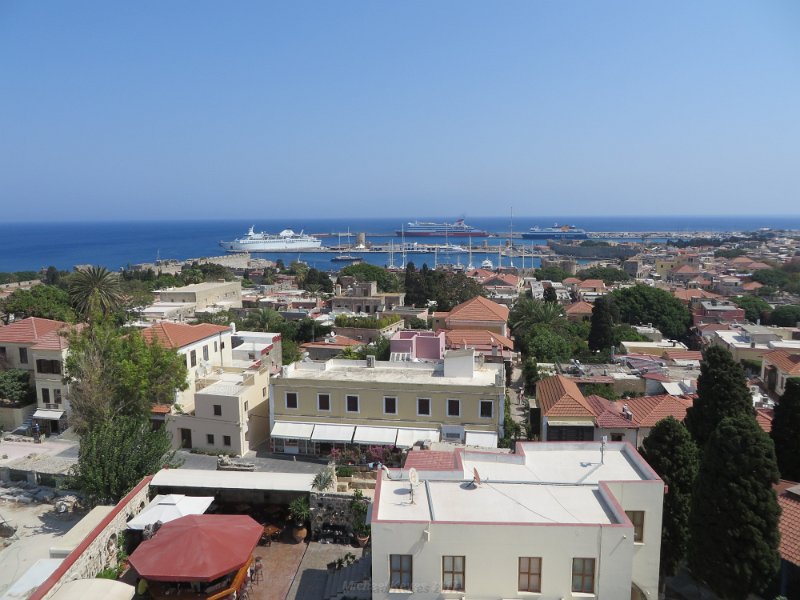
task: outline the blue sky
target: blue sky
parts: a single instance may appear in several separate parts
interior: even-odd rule
[[[574,2],[567,1],[307,2],[39,2],[0,0],[0,202],[5,220],[242,217],[488,215],[518,215],[611,214],[798,214],[800,207],[800,3],[792,1]]]

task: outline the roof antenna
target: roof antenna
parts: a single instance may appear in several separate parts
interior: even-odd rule
[[[413,466],[409,470],[408,476],[410,485],[411,504],[415,504],[414,497],[414,489],[419,483],[419,478],[417,470]]]
[[[604,452],[607,441],[607,436],[603,435],[601,439],[601,464],[604,464]]]

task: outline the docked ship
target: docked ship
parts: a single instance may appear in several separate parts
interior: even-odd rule
[[[537,226],[530,228],[528,232],[522,233],[521,237],[525,239],[544,240],[582,240],[588,238],[587,232],[583,229],[569,225],[559,226],[555,223],[553,227],[541,228]]]
[[[312,236],[306,235],[302,232],[297,233],[289,229],[284,230],[277,234],[271,234],[264,232],[255,232],[251,225],[246,235],[229,242],[221,241],[220,246],[228,252],[287,252],[318,249],[322,243],[320,239]]]
[[[486,237],[491,235],[487,232],[465,224],[463,219],[459,219],[453,223],[439,223],[416,221],[407,223],[402,230],[395,231],[397,236],[439,236]]]

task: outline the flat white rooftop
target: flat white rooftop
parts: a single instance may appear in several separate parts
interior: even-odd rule
[[[549,524],[607,524],[616,522],[597,486],[557,486],[526,483],[482,483],[478,485],[460,481],[427,481],[415,486],[413,505],[411,501],[410,485],[408,481],[395,481],[383,479],[377,518],[393,521],[417,521],[500,524],[504,523]]]
[[[151,486],[162,487],[189,488],[234,489],[276,491],[294,491],[301,492],[310,491],[314,475],[308,474],[270,472],[252,472],[218,471],[179,469],[163,469],[156,474],[151,482]]]
[[[601,443],[583,442],[578,443],[560,442],[522,444],[522,452],[512,455],[465,451],[463,455],[464,478],[472,479],[475,469],[484,482],[530,482],[568,484],[596,484],[602,481],[640,481],[654,478],[643,459],[636,452],[630,452],[626,444],[617,442],[607,443],[601,458]]]
[[[280,378],[289,379],[302,379],[311,378],[315,380],[336,381],[381,382],[433,385],[495,386],[497,368],[493,365],[486,365],[474,369],[472,377],[444,377],[441,364],[421,363],[391,363],[379,361],[374,368],[368,368],[364,361],[330,360],[325,363],[296,363]]]

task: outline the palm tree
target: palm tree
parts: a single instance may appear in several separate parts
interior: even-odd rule
[[[111,272],[104,267],[90,266],[84,269],[80,269],[72,274],[69,289],[70,299],[76,311],[87,318],[96,312],[108,314],[120,308],[123,302],[123,295],[118,274]]]
[[[520,298],[511,311],[509,317],[509,324],[516,336],[521,336],[526,334],[531,330],[534,325],[542,323],[549,324],[561,317],[561,306],[557,303],[545,302],[538,299],[524,298]]]

